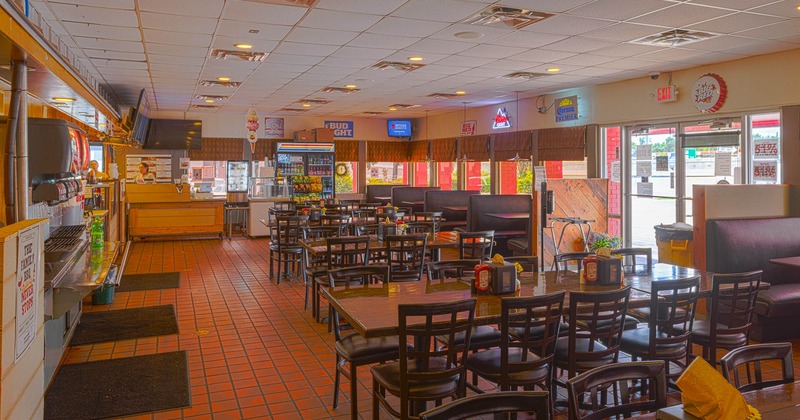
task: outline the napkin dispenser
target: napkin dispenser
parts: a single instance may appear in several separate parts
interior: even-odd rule
[[[603,285],[619,285],[622,281],[622,260],[615,257],[606,258],[598,256],[597,259],[597,283]]]
[[[517,269],[514,264],[506,262],[502,264],[490,263],[490,289],[492,294],[506,294],[516,292]]]

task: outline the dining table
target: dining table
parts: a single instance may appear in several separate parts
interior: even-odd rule
[[[790,256],[792,257],[774,258],[769,260],[770,263],[778,265],[796,268],[800,268],[800,256]]]
[[[441,249],[448,248],[458,248],[458,233],[453,231],[446,231],[444,232],[437,232],[434,234],[429,234],[428,240],[426,244],[427,249],[431,250],[432,255],[431,257],[434,262],[440,260]],[[320,240],[301,240],[300,244],[309,255],[307,256],[317,258],[324,256],[327,252],[327,247],[324,239]],[[370,251],[377,251],[385,250],[389,244],[375,235],[370,235]]]
[[[456,212],[467,212],[469,207],[465,206],[440,206],[442,209],[451,211]]]

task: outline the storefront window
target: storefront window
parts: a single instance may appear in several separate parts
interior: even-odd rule
[[[101,172],[105,172],[105,165],[103,151],[103,145],[99,144],[95,145],[96,144],[90,144],[90,160],[95,160],[99,163],[99,167]]]
[[[779,113],[754,115],[749,118],[750,124],[750,148],[752,159],[751,163],[750,178],[752,184],[776,184],[781,182],[781,158],[780,117]]]
[[[357,162],[336,162],[335,171],[335,193],[352,193],[357,191],[357,171],[355,170],[357,167]]]
[[[490,162],[486,161],[482,162],[469,162],[465,162],[466,190],[473,191],[479,191],[483,194],[488,194],[491,192],[490,175]]]
[[[531,161],[527,160],[519,160],[517,161],[503,161],[499,162],[500,188],[500,194],[531,194],[532,190],[533,174],[533,166]]]
[[[389,162],[368,162],[366,174],[367,178],[367,184],[404,184],[407,177],[407,163]]]
[[[457,162],[436,162],[438,181],[438,186],[443,190],[458,190],[457,177]]]
[[[620,236],[622,233],[622,225],[621,221],[622,215],[622,177],[621,127],[612,127],[604,128],[602,132],[605,146],[605,177],[609,179],[608,186],[608,233]]]
[[[189,180],[192,187],[200,192],[209,192],[215,195],[226,195],[226,161],[190,161]]]
[[[429,164],[426,162],[413,162],[412,165],[414,172],[414,180],[413,182],[415,187],[425,187],[429,186],[430,179],[429,172]]]

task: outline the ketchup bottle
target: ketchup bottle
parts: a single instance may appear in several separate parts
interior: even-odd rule
[[[479,264],[474,267],[475,272],[474,289],[479,292],[488,292],[490,285],[490,273],[491,267],[487,264]]]
[[[598,261],[597,257],[590,256],[583,260],[584,276],[585,282],[594,282],[598,280]]]

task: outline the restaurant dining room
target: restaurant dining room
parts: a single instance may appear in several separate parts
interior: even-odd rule
[[[0,208],[0,419],[432,419],[493,418],[560,419],[800,419],[800,256],[800,96],[795,79],[800,60],[800,4],[787,0],[576,0],[525,2],[512,0],[10,0],[0,3]]]

